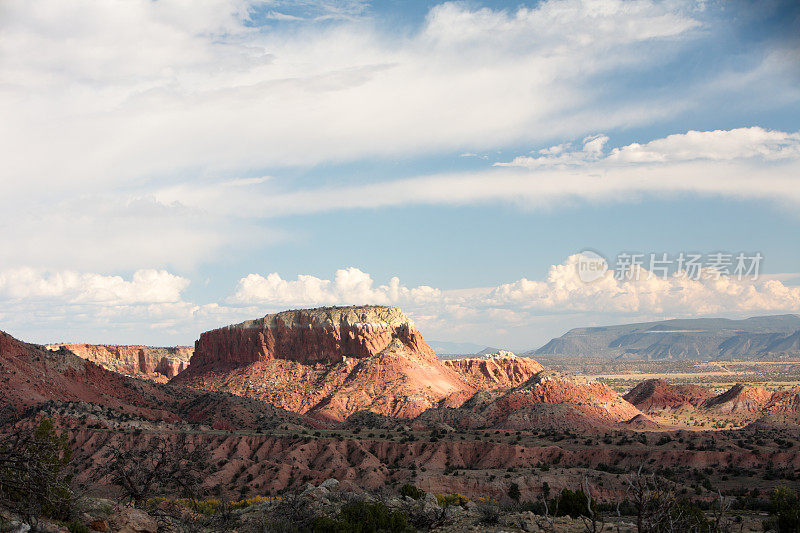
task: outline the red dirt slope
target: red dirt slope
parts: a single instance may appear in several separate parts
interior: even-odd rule
[[[415,421],[416,426],[444,424],[460,428],[473,428],[486,427],[516,429],[541,429],[550,428],[565,429],[620,428],[622,424],[638,417],[635,425],[641,426],[646,418],[641,411],[626,401],[604,384],[552,371],[545,370],[537,374],[518,387],[480,391],[458,408],[441,408],[428,410]]]
[[[644,411],[651,413],[688,407],[697,407],[713,395],[709,390],[694,384],[678,385],[672,385],[660,379],[649,379],[638,384],[622,398]]]
[[[0,388],[0,399],[5,408],[5,415],[20,414],[28,408],[47,401],[80,401],[100,404],[116,409],[120,409],[151,419],[178,420],[177,416],[169,410],[176,400],[163,390],[149,383],[131,379],[107,370],[96,364],[78,357],[66,350],[54,351],[45,350],[41,346],[24,343],[0,331],[0,368],[3,378]]]
[[[724,412],[761,412],[772,398],[772,394],[763,388],[738,383],[725,392],[707,400],[702,405],[703,408]]]
[[[22,342],[0,331],[0,425],[15,418],[33,415],[39,410],[44,410],[64,420],[89,418],[113,428],[121,424],[133,427],[143,420],[152,423],[164,422],[177,423],[185,422],[212,426],[218,429],[266,429],[281,423],[315,426],[319,423],[258,401],[220,393],[208,393],[150,382],[125,376],[78,357],[68,350],[50,351],[41,346]]]

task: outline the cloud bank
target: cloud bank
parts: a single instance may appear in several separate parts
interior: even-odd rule
[[[286,309],[336,305],[388,305],[400,307],[412,317],[425,334],[433,338],[486,340],[498,343],[528,342],[540,335],[541,321],[569,317],[572,323],[587,325],[601,318],[607,323],[668,317],[739,316],[800,311],[800,288],[766,275],[754,280],[708,274],[693,280],[681,271],[667,277],[651,276],[642,268],[638,279],[616,279],[612,270],[589,284],[580,279],[577,268],[579,253],[552,267],[542,279],[521,279],[495,286],[444,290],[424,285],[409,287],[393,276],[386,284],[378,284],[370,274],[354,267],[337,270],[330,279],[300,274],[294,279],[283,279],[278,273],[252,274],[242,277],[223,302],[191,303],[184,295],[190,281],[165,271],[140,270],[128,278],[70,271],[47,272],[30,269],[0,270],[0,320],[18,329],[51,336],[40,341],[54,341],[53,335],[88,330],[99,336],[127,337],[143,327],[186,343],[196,338],[200,331]],[[124,342],[94,337],[96,342]]]
[[[683,315],[705,315],[720,313],[774,312],[800,310],[800,287],[785,286],[781,281],[766,276],[755,281],[707,272],[696,280],[681,271],[665,278],[659,275],[650,276],[647,270],[640,267],[639,279],[616,279],[613,271],[608,271],[598,280],[588,283],[579,279],[577,267],[581,255],[575,254],[561,264],[551,266],[546,277],[540,280],[522,279],[495,287],[442,290],[427,286],[407,287],[395,276],[385,285],[376,286],[371,276],[354,267],[337,270],[332,280],[305,275],[298,276],[296,280],[283,280],[276,272],[267,275],[251,274],[241,279],[228,303],[240,305],[260,305],[268,308],[319,305],[353,305],[372,304],[408,307],[426,315],[445,311],[450,307],[484,313],[506,311],[514,313],[535,312],[606,312],[614,314]]]

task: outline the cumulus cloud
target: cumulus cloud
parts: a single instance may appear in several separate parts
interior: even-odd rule
[[[230,302],[237,304],[262,304],[271,307],[285,306],[346,305],[372,304],[381,305],[396,305],[407,303],[435,302],[441,299],[441,291],[428,286],[420,286],[412,288],[401,285],[399,278],[393,276],[386,285],[374,286],[374,281],[370,275],[354,267],[336,270],[333,281],[306,275],[299,275],[296,280],[283,280],[278,273],[271,273],[265,277],[258,274],[250,274],[239,281]]]
[[[573,255],[538,279],[521,279],[495,286],[444,290],[424,285],[409,287],[395,277],[379,285],[370,274],[354,267],[337,270],[330,279],[307,275],[285,280],[277,273],[248,275],[240,279],[230,296],[223,302],[192,303],[182,296],[190,281],[167,271],[141,270],[128,277],[69,271],[48,272],[29,268],[0,270],[0,328],[40,342],[63,340],[121,343],[171,342],[190,343],[203,331],[285,309],[333,305],[392,305],[404,309],[428,338],[483,340],[488,343],[530,345],[569,327],[591,324],[599,320],[608,323],[657,319],[666,317],[739,316],[800,311],[800,287],[785,284],[776,277],[761,276],[757,281],[709,272],[695,280],[682,271],[666,277],[652,276],[643,268],[635,279],[616,279],[612,270],[588,284],[578,274],[579,255]]]
[[[411,288],[405,286],[395,277],[386,285],[375,286],[370,275],[356,268],[338,270],[331,280],[302,275],[295,280],[283,280],[276,272],[265,276],[251,274],[241,279],[229,301],[231,305],[259,306],[269,310],[307,306],[360,304],[397,305],[407,311],[424,330],[451,337],[456,331],[485,331],[529,326],[543,315],[562,316],[568,314],[614,317],[619,321],[670,316],[742,315],[775,312],[797,312],[800,308],[800,287],[784,285],[781,281],[766,276],[753,280],[706,271],[696,279],[682,270],[666,277],[652,275],[642,267],[632,279],[617,279],[611,269],[592,283],[583,282],[578,273],[580,254],[575,254],[559,265],[553,265],[543,280],[522,279],[494,287],[442,290],[426,286]]]
[[[507,306],[529,310],[600,312],[615,314],[630,314],[687,316],[726,313],[762,313],[800,310],[800,287],[785,286],[781,281],[767,277],[759,280],[740,279],[736,276],[720,275],[710,271],[703,272],[698,278],[681,271],[667,277],[653,275],[644,268],[638,267],[633,279],[616,279],[614,271],[609,270],[598,280],[588,283],[581,280],[577,268],[580,256],[575,254],[559,265],[552,265],[545,280],[537,281],[523,279],[496,287],[486,295],[485,304],[489,306]]]
[[[123,305],[178,302],[182,293],[189,285],[189,280],[162,270],[137,270],[128,281],[121,277],[71,271],[48,272],[29,268],[19,268],[0,271],[0,301],[32,301],[41,300],[71,304],[88,304]]]
[[[185,300],[184,293],[190,283],[188,279],[163,270],[145,269],[136,271],[129,277],[66,270],[54,271],[26,267],[0,270],[0,330],[9,332],[24,340],[44,343],[60,341],[143,344],[151,343],[190,344],[202,331],[235,321],[251,318],[257,309],[245,306],[230,307],[214,303],[196,304]]]

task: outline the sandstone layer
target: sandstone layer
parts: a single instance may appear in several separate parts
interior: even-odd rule
[[[448,360],[443,363],[461,375],[474,386],[480,389],[517,386],[523,383],[536,374],[544,369],[537,361],[526,357],[519,357],[509,351],[500,351],[495,353],[476,357]]]
[[[194,348],[185,346],[167,347],[132,346],[120,345],[98,345],[78,343],[48,344],[47,349],[56,351],[61,349],[65,349],[84,359],[97,363],[107,369],[127,375],[162,381],[168,380],[187,368]]]
[[[360,306],[356,307],[332,307],[302,310],[287,311],[202,333],[196,344],[191,363],[197,367],[218,366],[227,364],[238,365],[281,359],[290,360],[308,364],[319,363],[332,364],[346,362],[347,358],[363,359],[374,356],[384,350],[396,339],[417,358],[433,362],[437,357],[408,318],[398,308],[379,306]]]
[[[266,401],[279,407],[300,413],[308,413],[325,420],[339,421],[362,409],[385,415],[410,418],[454,395],[463,394],[465,399],[477,389],[454,371],[441,363],[410,320],[397,308],[377,306],[323,308],[284,312],[203,333],[197,343],[189,369],[175,378],[173,382],[207,390],[221,390]]]

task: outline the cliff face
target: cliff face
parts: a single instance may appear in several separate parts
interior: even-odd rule
[[[291,360],[307,364],[320,363],[330,364],[343,362],[348,358],[362,359],[376,355],[387,347],[395,339],[399,340],[407,349],[418,357],[430,361],[435,360],[435,355],[409,319],[397,308],[377,306],[338,307],[288,311],[202,333],[197,342],[191,364],[200,367],[211,365],[241,365],[278,359]]]
[[[464,377],[469,382],[478,388],[485,389],[504,387],[512,387],[520,385],[536,374],[544,369],[537,361],[526,357],[519,357],[510,352],[501,351],[495,353],[482,356],[444,361],[445,365]]]
[[[354,412],[365,410],[389,416],[412,417],[453,395],[460,394],[466,399],[477,389],[455,372],[441,363],[408,318],[398,309],[390,307],[365,306],[310,309],[284,312],[203,333],[198,341],[189,369],[176,377],[172,382],[206,390],[221,390],[266,401],[282,408],[328,420],[342,420]]]
[[[193,348],[184,346],[172,347],[127,346],[111,345],[98,345],[74,343],[68,344],[53,344],[45,346],[48,350],[55,351],[63,348],[82,358],[96,363],[107,369],[127,375],[165,381],[173,377],[188,367],[189,361],[193,353]]]

